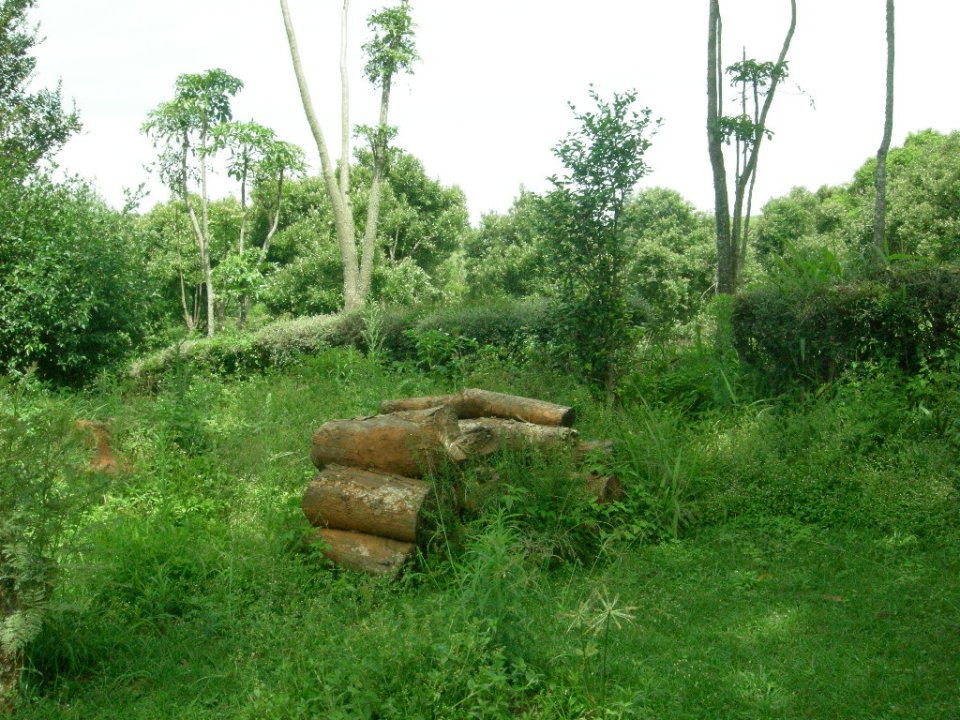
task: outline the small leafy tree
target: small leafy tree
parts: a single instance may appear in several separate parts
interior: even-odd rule
[[[239,305],[239,325],[244,325],[249,309],[250,293],[260,284],[261,270],[278,227],[283,198],[284,182],[289,175],[303,174],[307,166],[302,150],[295,145],[277,139],[273,130],[251,121],[225,123],[214,129],[212,151],[226,150],[229,154],[227,169],[228,175],[239,182],[240,188],[240,218],[236,252],[227,256],[218,268],[219,274],[225,281],[224,286],[228,296],[234,296]],[[269,182],[275,189],[270,208],[271,221],[259,248],[247,248],[247,241],[250,192]]]
[[[183,74],[177,77],[174,100],[163,103],[150,113],[147,121],[143,126],[143,132],[152,137],[159,151],[158,167],[161,176],[175,196],[185,203],[197,244],[206,292],[207,335],[211,337],[215,334],[215,297],[210,248],[211,244],[208,181],[210,155],[215,151],[213,135],[217,127],[231,119],[232,115],[230,100],[243,86],[242,81],[221,69],[212,69],[200,74]],[[198,176],[199,182],[199,216],[190,189],[191,181]]]
[[[549,178],[554,188],[545,199],[546,234],[549,243],[548,258],[554,284],[553,293],[570,341],[572,353],[579,367],[591,381],[603,387],[611,397],[623,363],[625,351],[631,343],[631,308],[628,302],[628,272],[631,249],[624,219],[624,212],[629,196],[638,182],[650,170],[643,157],[651,143],[648,134],[659,126],[660,121],[651,119],[651,109],[633,110],[637,95],[635,91],[614,94],[611,101],[605,102],[591,87],[590,96],[596,104],[596,110],[580,112],[571,103],[571,109],[580,126],[553,149],[566,168],[566,174]]]

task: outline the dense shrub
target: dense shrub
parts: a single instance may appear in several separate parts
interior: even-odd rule
[[[16,188],[0,189],[0,366],[22,370],[35,364],[42,378],[71,383],[83,382],[105,366],[120,359],[149,332],[155,313],[154,293],[146,285],[145,264],[130,245],[126,217],[108,208],[87,185],[73,180],[59,185],[42,176]]]
[[[761,372],[773,388],[782,389],[792,382],[817,383],[833,379],[854,362],[864,360],[889,360],[912,372],[937,351],[960,341],[960,268],[906,268],[889,271],[879,276],[836,285],[823,284],[816,288],[768,286],[745,293],[736,300],[732,319],[735,344],[743,360]]]

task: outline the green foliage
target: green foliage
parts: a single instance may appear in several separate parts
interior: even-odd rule
[[[469,231],[468,214],[465,195],[457,186],[443,186],[440,181],[429,177],[420,161],[410,154],[391,149],[386,180],[382,187],[380,199],[380,213],[377,226],[380,250],[388,261],[396,263],[408,258],[428,274],[433,274],[439,264],[461,245],[462,239]],[[365,228],[370,187],[373,171],[373,159],[370,151],[357,151],[357,162],[351,173],[355,222],[360,232]]]
[[[690,321],[702,308],[713,287],[716,263],[716,250],[712,218],[699,212],[676,192],[660,188],[639,191],[629,201],[624,211],[624,220],[632,247],[629,262],[630,293],[634,304],[644,303],[650,310],[649,327],[659,333],[668,333],[679,325]]]
[[[891,149],[887,159],[887,205],[886,238],[887,252],[893,255],[912,255],[940,262],[955,262],[960,259],[960,130],[945,135],[931,129],[908,135],[903,147]],[[872,237],[872,220],[870,216],[876,160],[871,158],[858,170],[849,191],[856,208],[854,218],[864,220],[851,228],[852,239],[861,247]]]
[[[0,278],[0,362],[6,368],[25,369],[36,364],[42,378],[71,383],[82,382],[121,359],[149,333],[157,316],[156,296],[149,286],[143,263],[130,239],[131,219],[109,209],[86,184],[72,179],[59,185],[44,177],[36,177],[13,194],[0,196],[0,265],[5,269]]]
[[[446,392],[445,380],[345,348],[324,349],[284,370],[232,380],[192,371],[171,374],[149,394],[107,380],[88,391],[55,399],[85,417],[110,415],[116,450],[131,466],[89,505],[60,515],[80,543],[62,547],[63,571],[40,634],[27,648],[26,699],[19,713],[28,720],[117,717],[242,718],[464,717],[528,718],[740,716],[754,718],[883,716],[935,720],[951,714],[957,650],[946,628],[959,601],[957,542],[957,359],[948,353],[913,376],[867,365],[815,395],[756,400],[729,359],[711,350],[713,342],[667,348],[659,364],[643,361],[650,400],[607,407],[576,379],[545,373],[540,366],[511,363],[486,387],[576,404],[582,436],[618,440],[616,459],[591,458],[590,468],[620,475],[628,498],[615,506],[598,507],[571,485],[565,457],[490,459],[488,475],[467,467],[467,478],[501,483],[457,537],[414,565],[400,582],[385,582],[334,569],[296,547],[307,527],[298,503],[313,471],[304,455],[313,428],[327,419],[370,414],[384,397]],[[724,374],[735,392],[690,411],[683,405],[689,390]],[[383,338],[398,335],[398,315],[383,311]]]
[[[199,155],[200,162],[205,163],[213,149],[210,145],[212,130],[232,118],[231,98],[244,87],[242,81],[219,68],[200,73],[179,75],[176,81],[174,99],[161,104],[151,112],[142,127],[142,132],[152,138],[159,152],[157,168],[161,178],[173,193],[185,202],[188,183],[199,171],[191,167],[192,154]]]
[[[960,171],[960,132],[945,134],[930,130],[908,135],[903,147],[890,150],[887,163],[887,203],[886,240],[888,254],[893,263],[908,259],[951,263],[957,261],[960,245]],[[826,246],[844,268],[858,272],[873,261],[873,226],[876,160],[871,157],[857,171],[849,186],[824,187],[813,193],[802,188],[794,188],[789,195],[768,201],[756,226],[755,242],[761,262],[766,269],[777,268],[777,259],[786,254],[816,255]]]
[[[469,230],[465,197],[457,187],[446,187],[427,176],[421,163],[408,154],[393,150],[390,154],[390,170],[382,187],[377,251],[382,258],[373,269],[372,300],[389,304],[413,305],[433,302],[442,296],[450,269],[447,264]],[[323,187],[313,178],[287,183],[279,227],[268,258],[276,266],[266,275],[261,300],[272,314],[304,315],[334,312],[342,306],[342,269],[334,233],[333,218]],[[361,151],[351,173],[354,220],[361,233],[365,223],[372,171],[372,157],[369,151]],[[255,207],[251,225],[254,238],[265,232],[271,219]]]
[[[960,339],[960,272],[950,268],[911,268],[905,267],[875,279],[864,279],[838,285],[797,283],[759,288],[737,297],[733,318],[734,340],[741,357],[760,372],[772,388],[778,389],[799,384],[818,383],[838,377],[852,363],[865,360],[892,361],[905,370],[913,372],[942,349],[954,346]]]
[[[639,112],[632,109],[637,97],[634,91],[614,95],[610,102],[604,102],[591,87],[590,96],[597,105],[596,111],[579,113],[571,107],[581,127],[567,137],[553,150],[566,168],[566,176],[550,178],[555,189],[546,197],[547,236],[550,242],[548,265],[555,284],[554,295],[564,326],[568,329],[571,349],[578,366],[592,381],[612,391],[624,362],[623,354],[631,345],[631,309],[628,300],[627,272],[630,249],[623,216],[628,197],[637,183],[649,170],[642,156],[650,145],[647,133],[653,121],[649,107]]]
[[[532,192],[521,190],[508,213],[504,215],[489,213],[482,216],[478,230],[466,238],[465,249],[470,295],[480,298],[512,297],[521,298],[542,293],[545,289],[545,282],[540,269],[546,250],[542,236],[544,222],[542,216],[543,207],[541,198]]]
[[[40,632],[58,570],[57,555],[72,514],[82,502],[90,485],[78,468],[78,438],[70,415],[63,406],[47,399],[33,386],[30,376],[16,380],[4,379],[0,385],[0,454],[4,459],[0,471],[0,656],[19,657]]]
[[[410,73],[415,62],[420,59],[417,53],[414,37],[415,26],[412,20],[407,2],[402,2],[397,6],[386,8],[369,16],[368,25],[374,32],[373,38],[362,47],[368,59],[364,71],[369,81],[377,86],[388,85],[398,72]]]
[[[31,83],[36,69],[36,60],[30,53],[38,42],[36,31],[28,17],[28,12],[35,6],[35,0],[1,0],[0,5],[0,193],[5,194],[29,176],[42,160],[53,156],[72,135],[81,128],[77,113],[64,110],[60,89],[31,91]]]

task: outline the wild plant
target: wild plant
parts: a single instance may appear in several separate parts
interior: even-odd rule
[[[589,685],[591,679],[595,679],[601,707],[606,705],[609,677],[609,666],[612,635],[634,622],[637,607],[621,604],[619,595],[610,596],[605,588],[595,589],[591,595],[580,603],[575,610],[564,615],[570,622],[565,632],[576,635],[578,643],[577,653],[581,662],[581,671],[585,685]]]

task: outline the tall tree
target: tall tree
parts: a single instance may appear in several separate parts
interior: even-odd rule
[[[210,231],[208,179],[210,157],[215,148],[212,142],[215,129],[232,118],[231,99],[243,86],[242,81],[221,69],[212,69],[200,74],[183,74],[177,77],[174,100],[163,103],[150,113],[142,131],[154,139],[155,144],[160,150],[159,167],[161,176],[172,192],[185,203],[197,244],[206,292],[207,324],[207,335],[212,338],[216,331],[215,311],[216,301],[210,255],[211,236]],[[200,212],[198,216],[190,188],[191,179],[199,175]]]
[[[895,13],[894,0],[886,0],[886,29],[887,49],[885,115],[883,138],[877,154],[876,179],[876,194],[873,235],[874,249],[877,257],[882,258],[886,256],[885,237],[886,209],[886,163],[892,137],[894,101],[895,37]]]
[[[318,149],[324,183],[332,207],[343,272],[344,309],[349,310],[362,307],[369,292],[375,258],[380,192],[387,164],[389,143],[396,131],[387,124],[392,83],[398,72],[411,72],[413,63],[418,59],[413,38],[414,27],[407,0],[370,16],[368,23],[374,33],[373,39],[363,46],[368,58],[365,68],[366,77],[381,90],[379,121],[376,127],[361,126],[358,130],[367,137],[374,156],[374,171],[361,253],[358,259],[349,177],[350,150],[349,137],[349,85],[346,59],[348,0],[344,0],[341,15],[341,152],[339,182],[325,140],[323,131],[313,105],[299,52],[295,30],[287,0],[279,0],[293,65],[305,114]]]
[[[767,126],[767,119],[777,87],[787,74],[787,56],[796,26],[796,0],[791,0],[791,21],[776,62],[759,62],[746,57],[724,70],[722,63],[722,23],[719,0],[710,0],[709,11],[707,78],[708,101],[707,118],[708,150],[712,168],[715,198],[716,237],[718,258],[717,267],[717,292],[732,295],[737,289],[746,254],[749,231],[749,218],[760,150],[763,139],[772,135]],[[732,84],[740,90],[740,116],[723,116],[723,97],[722,88],[725,72],[731,76]],[[731,216],[727,174],[723,146],[732,142],[736,145],[736,171],[734,177],[734,203]]]

